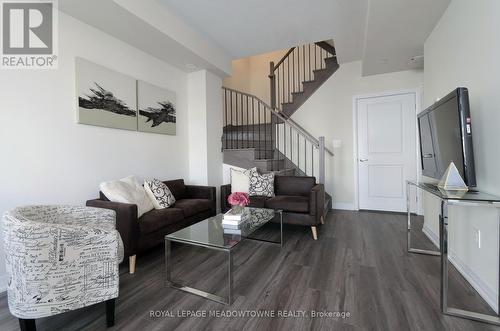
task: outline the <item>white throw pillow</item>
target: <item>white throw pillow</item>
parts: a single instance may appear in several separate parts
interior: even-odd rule
[[[100,190],[110,201],[123,203],[136,204],[138,209],[138,217],[141,217],[145,213],[155,208],[154,207],[141,184],[135,176],[129,176],[119,180],[104,182],[100,184]]]
[[[162,209],[167,208],[174,204],[176,200],[167,185],[157,179],[152,179],[154,180],[144,182],[144,188],[151,201],[156,209]]]
[[[250,181],[250,174],[252,170],[257,168],[254,168],[246,170],[239,170],[232,168],[230,168],[231,191],[231,193],[238,192],[249,193]]]
[[[274,180],[275,174],[271,172],[266,174],[259,174],[256,168],[252,168],[250,172],[250,177],[249,196],[256,196],[273,197],[275,196],[274,191]]]

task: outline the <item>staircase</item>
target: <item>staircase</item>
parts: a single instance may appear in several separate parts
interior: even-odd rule
[[[280,61],[275,66],[273,62],[270,63],[271,97],[271,108],[278,109],[284,114],[289,117],[302,106],[305,101],[330,77],[332,76],[339,67],[336,56],[335,48],[325,41],[315,43],[291,48]]]
[[[300,147],[294,158],[294,151],[290,144],[287,149],[289,156],[285,155],[284,151],[278,147],[279,138],[284,139],[285,132],[278,135],[278,130],[282,131],[285,123],[281,115],[264,102],[255,96],[239,91],[223,87],[224,103],[224,124],[222,142],[224,157],[224,163],[243,168],[249,168],[256,167],[263,172],[273,171],[283,175],[296,175],[303,176],[312,171],[312,161],[308,168],[306,164],[302,165],[305,159],[298,156],[299,152],[310,153],[313,146],[310,142],[307,151]],[[290,135],[290,127],[288,127],[288,135]],[[293,132],[298,133],[297,128]]]
[[[270,77],[271,106],[254,95],[223,87],[224,124],[222,140],[222,149],[224,153],[224,163],[243,168],[257,167],[262,172],[272,171],[282,175],[315,176],[320,183],[324,183],[326,158],[334,154],[324,147],[324,137],[316,138],[289,117],[339,68],[336,58],[334,46],[325,41],[291,48],[276,65],[270,62]],[[331,209],[332,199],[327,193],[325,199],[326,210]]]

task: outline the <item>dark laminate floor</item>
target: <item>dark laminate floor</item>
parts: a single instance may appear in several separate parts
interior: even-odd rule
[[[306,229],[298,227],[286,227],[284,248],[248,241],[236,248],[234,255],[234,304],[228,307],[182,292],[164,287],[164,261],[163,250],[159,249],[139,258],[137,273],[129,276],[123,268],[116,314],[116,325],[113,330],[346,330],[500,330],[490,325],[441,315],[439,308],[439,258],[405,253],[405,216],[370,212],[335,211],[330,213],[326,224],[319,229],[319,240],[314,242]],[[174,265],[173,276],[191,280],[195,285],[210,290],[224,290],[226,267],[224,255],[180,246],[173,246]],[[345,311],[351,313],[349,318],[322,318],[300,317],[252,318],[172,317],[152,318],[149,311],[162,310],[177,315],[182,312],[199,311],[208,313],[229,310],[233,311],[248,310],[273,311],[277,314],[278,310],[295,311]],[[105,330],[104,305],[97,305],[57,316],[38,320],[38,330]],[[470,286],[452,269],[450,273],[450,304],[485,311],[489,309]],[[18,328],[17,320],[9,314],[5,295],[0,297],[0,330],[14,330]],[[432,247],[421,233],[416,236],[416,245]]]

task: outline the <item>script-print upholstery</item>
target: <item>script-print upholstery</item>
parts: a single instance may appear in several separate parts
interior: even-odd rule
[[[120,237],[115,228],[115,211],[89,207],[59,206],[40,206],[20,207],[5,213],[3,217],[3,233],[8,279],[8,301],[10,312],[19,319],[34,319],[53,315],[117,298],[119,293],[119,277],[118,266],[123,257],[123,245]]]

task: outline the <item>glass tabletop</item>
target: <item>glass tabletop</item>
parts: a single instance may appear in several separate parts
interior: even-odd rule
[[[489,194],[472,189],[468,191],[446,191],[440,188],[433,184],[420,182],[408,181],[409,184],[416,186],[436,196],[441,199],[446,200],[468,201],[473,202],[481,202],[496,203],[500,203],[500,197]]]
[[[214,247],[224,249],[230,249],[267,223],[279,216],[280,211],[270,209],[245,207],[243,211],[248,213],[248,219],[242,223],[241,230],[241,234],[224,233],[227,231],[222,225],[224,214],[220,214],[197,223],[165,236],[165,239],[182,242]]]

